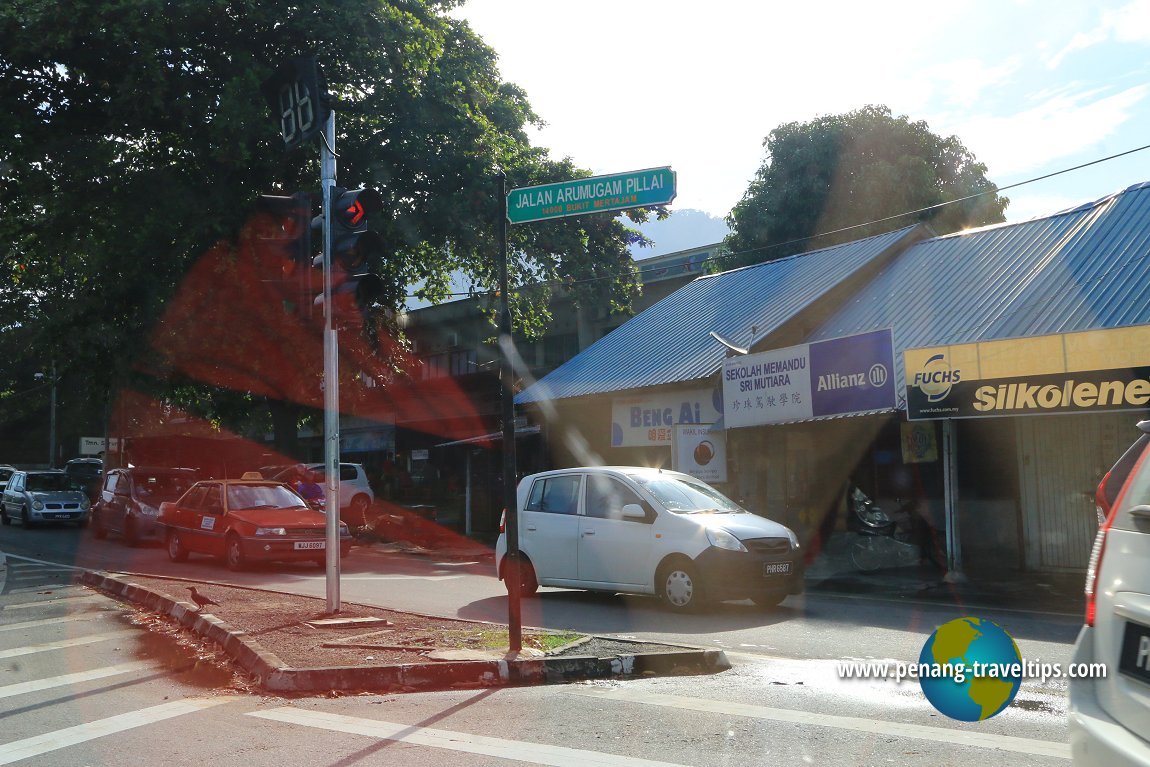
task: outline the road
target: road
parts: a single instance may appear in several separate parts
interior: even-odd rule
[[[231,582],[323,595],[323,573],[314,567],[268,568],[233,575],[207,559],[173,566],[159,548],[127,549],[115,541],[98,542],[74,529],[0,529],[0,550],[9,553],[0,590],[0,713],[7,721],[0,739],[0,765],[187,764],[208,761],[218,765],[486,764],[737,765],[769,762],[824,764],[1066,764],[1064,684],[1027,680],[1012,706],[990,721],[967,724],[950,720],[932,708],[913,682],[840,680],[835,663],[850,658],[913,660],[933,627],[963,613],[954,607],[811,596],[789,599],[781,610],[765,613],[747,604],[727,604],[703,615],[669,615],[652,599],[597,596],[555,590],[528,601],[528,623],[724,647],[735,668],[711,677],[668,678],[531,688],[376,696],[282,699],[230,694],[167,669],[142,667],[91,680],[67,679],[147,659],[137,645],[147,633],[124,634],[124,607],[99,597],[50,602],[74,593],[57,563]],[[507,607],[501,586],[490,574],[490,564],[439,563],[409,556],[357,552],[345,561],[344,600],[464,617],[502,619]],[[1064,662],[1078,619],[1002,612],[990,616],[1014,634],[1026,658]],[[55,646],[87,636],[101,637],[82,645]],[[23,656],[5,655],[31,647]]]

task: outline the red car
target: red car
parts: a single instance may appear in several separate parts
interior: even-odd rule
[[[238,570],[253,562],[288,561],[312,561],[324,566],[326,558],[326,514],[309,508],[298,494],[282,483],[263,479],[258,472],[249,472],[239,480],[209,480],[196,483],[178,501],[161,503],[158,520],[164,531],[169,558],[176,562],[185,561],[190,553],[200,553],[224,558],[229,569]],[[340,554],[346,557],[352,542],[347,526],[340,522]]]

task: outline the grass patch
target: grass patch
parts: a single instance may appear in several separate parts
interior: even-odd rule
[[[508,629],[495,627],[476,630],[445,630],[439,633],[439,646],[444,648],[498,650],[508,648]],[[522,647],[538,649],[547,652],[572,642],[585,635],[570,631],[558,632],[547,632],[525,631],[522,634]]]

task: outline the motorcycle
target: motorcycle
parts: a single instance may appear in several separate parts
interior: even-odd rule
[[[855,485],[848,490],[847,503],[852,513],[847,518],[852,522],[849,526],[856,534],[849,547],[849,558],[855,568],[863,572],[873,572],[882,568],[917,565],[924,559],[934,562],[930,548],[932,529],[915,510],[915,500],[904,502],[896,498],[897,509],[890,514],[876,504]]]

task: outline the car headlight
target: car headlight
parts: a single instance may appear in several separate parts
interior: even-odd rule
[[[707,539],[712,546],[722,549],[740,552],[747,552],[746,547],[732,533],[720,528],[707,528]]]
[[[285,528],[281,527],[261,527],[256,529],[255,534],[257,536],[284,536],[287,534]]]
[[[350,531],[347,525],[342,522],[339,527],[339,534],[342,536],[350,535]]]
[[[80,506],[81,509],[86,510],[88,509],[90,505],[89,501],[86,497],[81,499]]]
[[[35,499],[32,505],[35,510],[39,511],[44,508],[44,504],[40,499]]]

